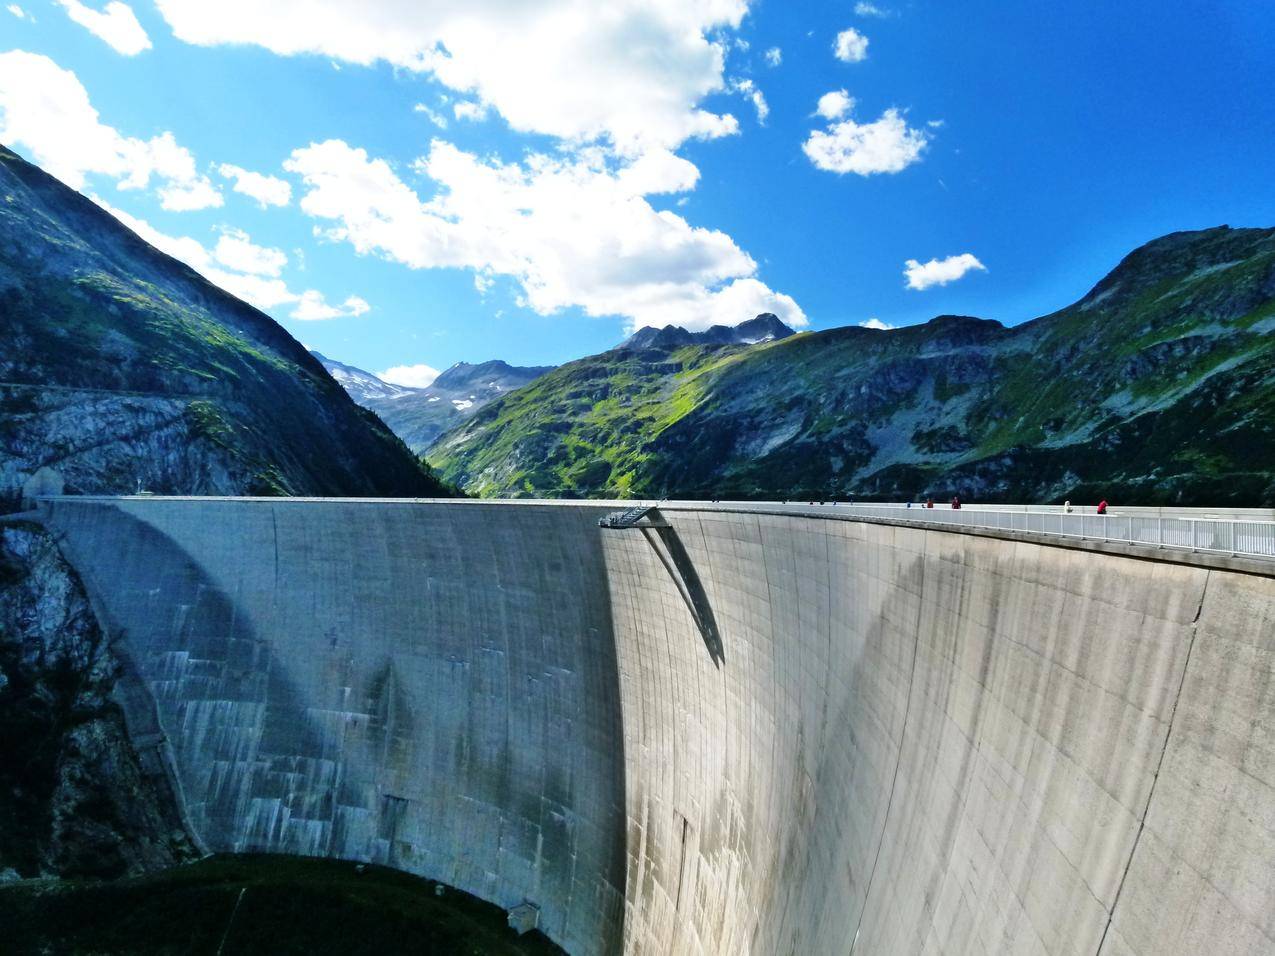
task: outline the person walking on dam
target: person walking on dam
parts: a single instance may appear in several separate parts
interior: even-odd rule
[[[954,510],[958,510],[961,508],[961,504],[959,496],[953,496],[951,503],[951,508]]]
[[[1100,515],[1107,515],[1108,504],[1107,500],[1104,498],[1097,505],[1096,513]]]

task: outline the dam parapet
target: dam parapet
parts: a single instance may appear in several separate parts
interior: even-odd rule
[[[122,658],[154,699],[191,825],[211,850],[292,852],[380,862],[446,882],[506,906],[537,905],[540,928],[571,953],[826,953],[1015,952],[1053,954],[1268,953],[1275,950],[1275,616],[1275,566],[1253,555],[1054,535],[1043,528],[926,523],[921,515],[850,506],[659,503],[657,527],[599,528],[599,520],[634,502],[443,502],[260,499],[45,498],[39,508],[88,587]]]

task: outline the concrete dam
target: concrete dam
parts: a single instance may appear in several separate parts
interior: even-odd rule
[[[664,504],[641,528],[600,529],[617,504],[249,499],[50,498],[39,506],[127,665],[117,691],[137,748],[170,777],[191,829],[209,850],[313,854],[376,862],[441,880],[506,907],[534,903],[543,932],[573,954],[1081,954],[1275,954],[1275,564],[1110,544],[723,505]]]

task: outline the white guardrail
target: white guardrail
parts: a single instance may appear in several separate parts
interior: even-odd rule
[[[1136,544],[1236,556],[1275,558],[1275,521],[1126,514],[1115,511],[1102,515],[1091,513],[1068,513],[1061,510],[999,510],[992,506],[956,509],[936,503],[933,510],[917,504],[909,508],[899,504],[837,504],[823,507],[837,512],[997,530],[1030,532],[1071,538]]]

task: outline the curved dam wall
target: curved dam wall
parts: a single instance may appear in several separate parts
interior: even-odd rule
[[[604,506],[461,503],[57,499],[43,505],[156,710],[192,824],[212,849],[264,849],[374,860],[444,880],[504,905],[537,902],[545,931],[572,953],[1275,953],[1275,580],[1262,574],[886,523],[666,505],[653,529],[598,530]]]

